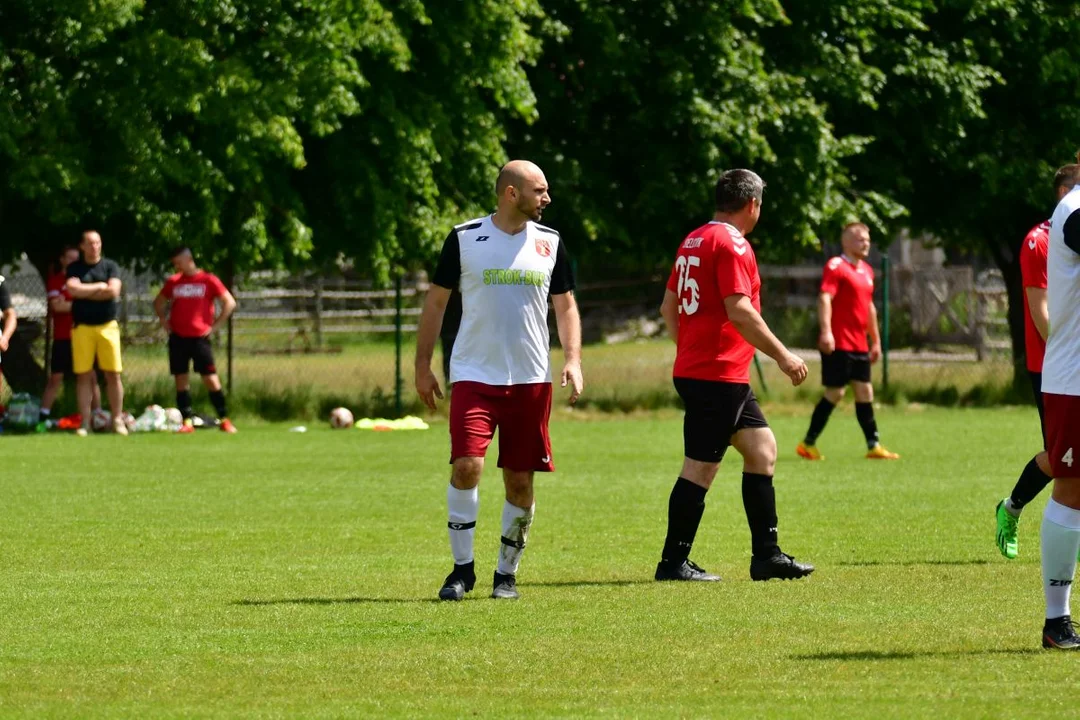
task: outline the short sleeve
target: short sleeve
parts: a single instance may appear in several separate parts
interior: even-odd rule
[[[741,254],[734,249],[734,245],[729,241],[717,241],[714,259],[717,284],[722,299],[735,295],[753,296],[753,276],[751,263],[752,255],[745,251]]]
[[[1080,208],[1072,212],[1067,219],[1063,227],[1064,244],[1080,255]]]
[[[214,298],[218,298],[223,296],[228,292],[221,280],[216,275],[210,274],[210,283]]]
[[[68,267],[66,271],[66,278],[69,279],[75,277],[79,277],[83,271],[83,267],[81,261],[73,263],[71,263]]]
[[[836,297],[839,287],[839,265],[844,261],[840,258],[832,258],[826,265],[824,270],[820,288],[820,292]]]
[[[175,284],[174,276],[170,276],[165,282],[159,294],[161,296],[167,299],[173,299]]]
[[[115,262],[111,260],[106,261],[107,265],[106,268],[108,280],[120,278],[120,270],[119,265]]]
[[[444,243],[432,282],[441,287],[449,289],[456,289],[459,284],[461,274],[460,249],[458,234],[456,229],[450,232]]]
[[[12,308],[12,302],[6,281],[0,280],[0,312],[4,312]]]
[[[1023,288],[1047,288],[1047,244],[1038,242],[1036,231],[1032,231],[1025,239],[1020,250],[1020,260]]]
[[[565,244],[560,237],[557,249],[555,263],[553,270],[549,291],[550,295],[560,295],[573,291],[576,286],[572,265],[568,253],[565,248]]]
[[[54,299],[62,296],[64,288],[65,282],[64,276],[58,273],[50,275],[46,285],[47,293],[47,297],[50,299]]]
[[[679,281],[679,270],[677,262],[673,265],[672,270],[666,285],[667,289],[674,293],[678,293],[679,289],[678,285]]]

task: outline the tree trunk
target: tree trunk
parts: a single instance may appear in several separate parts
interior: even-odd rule
[[[995,263],[1001,271],[1006,286],[1008,299],[1008,319],[1014,368],[1013,387],[1026,392],[1030,385],[1026,367],[1026,357],[1024,311],[1025,303],[1018,249],[1012,239],[1000,238],[992,246]]]

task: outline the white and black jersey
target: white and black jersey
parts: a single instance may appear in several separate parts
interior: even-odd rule
[[[462,301],[462,318],[450,361],[450,382],[471,381],[501,386],[551,381],[550,364],[550,342],[547,318],[549,296],[573,291],[575,283],[569,259],[558,231],[529,221],[524,230],[513,236],[502,232],[488,216],[456,226],[446,239],[433,280],[435,284],[448,289],[460,289]]]
[[[1080,396],[1080,184],[1061,200],[1050,221],[1047,268],[1047,284],[1049,327],[1042,377],[1042,389],[1044,393],[1063,395]]]

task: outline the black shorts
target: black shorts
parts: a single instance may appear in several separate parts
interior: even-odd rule
[[[1041,372],[1034,372],[1029,370],[1029,375],[1031,382],[1039,415],[1042,432],[1042,436],[1044,440],[1044,449],[1046,449],[1046,425],[1044,401],[1043,394],[1041,388]]]
[[[765,428],[769,427],[750,385],[746,384],[710,381],[676,377],[673,383],[685,406],[684,427],[684,453],[686,457],[700,462],[717,463],[721,461],[735,433],[744,429]]]
[[[196,374],[205,375],[217,374],[211,343],[209,337],[189,338],[171,334],[168,340],[170,373],[174,375],[188,374],[192,365]]]
[[[72,343],[70,339],[57,339],[52,342],[50,365],[50,372],[53,374],[63,374],[69,377],[74,376],[73,366]]]
[[[822,383],[827,388],[843,388],[853,381],[871,383],[871,366],[869,353],[853,352],[837,350],[828,355],[822,354]]]

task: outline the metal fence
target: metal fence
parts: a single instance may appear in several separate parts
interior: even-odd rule
[[[318,413],[339,403],[364,413],[397,414],[420,410],[411,389],[416,326],[427,285],[424,275],[404,277],[392,288],[376,288],[358,278],[258,273],[237,279],[234,290],[239,306],[227,331],[214,338],[220,372],[233,400],[242,410],[276,419]],[[888,362],[877,365],[875,380],[892,385],[911,396],[936,388],[954,388],[958,396],[980,386],[1009,384],[1013,373],[1007,321],[1005,288],[997,271],[979,271],[971,267],[918,268],[902,266],[879,275],[880,315],[892,344]],[[586,405],[611,411],[671,405],[670,374],[673,349],[665,339],[657,311],[667,277],[660,273],[651,276],[595,282],[585,276],[577,291],[585,335]],[[125,271],[120,316],[125,346],[125,383],[132,408],[145,403],[174,404],[164,336],[151,306],[165,276]],[[763,266],[763,315],[786,343],[816,362],[816,296],[822,268],[815,266]],[[19,336],[43,383],[50,336],[44,283],[36,270],[25,264],[3,269],[20,319]],[[796,393],[764,357],[755,380],[773,397],[783,400],[818,391],[815,383]],[[559,371],[561,352],[553,348],[553,370]],[[7,375],[18,354],[3,357]]]

